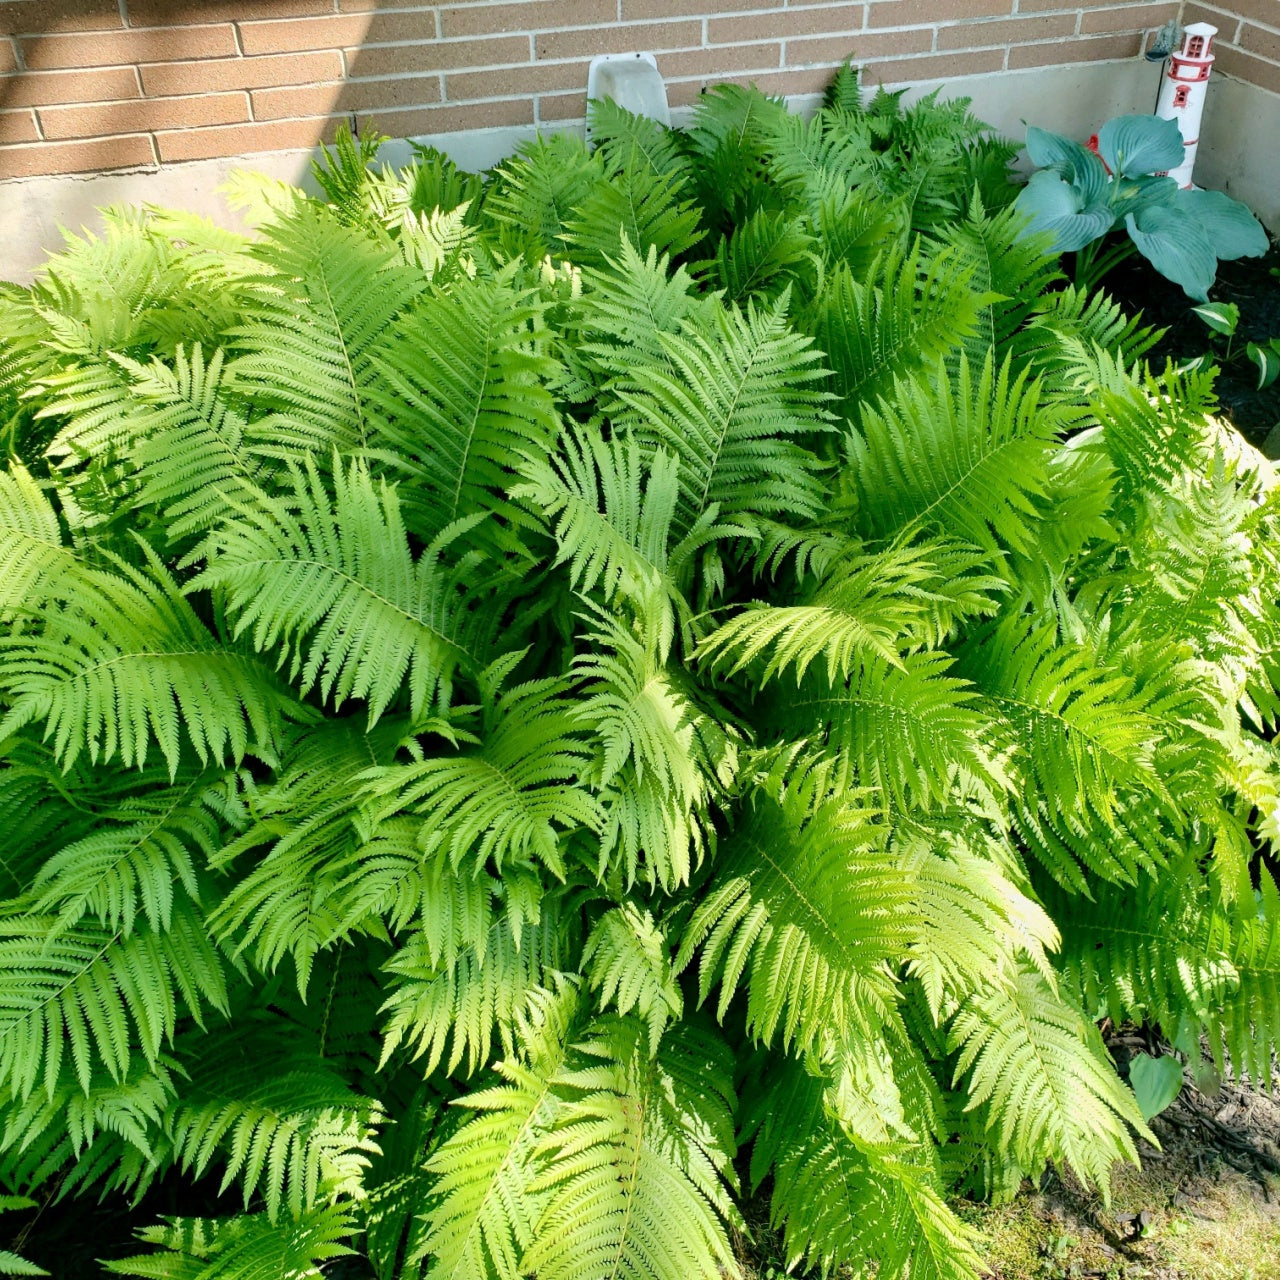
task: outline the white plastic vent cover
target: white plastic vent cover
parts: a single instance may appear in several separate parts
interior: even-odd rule
[[[657,68],[656,58],[650,52],[619,55],[604,55],[593,58],[589,66],[587,89],[588,99],[611,99],[621,107],[669,126],[670,114],[665,84]]]

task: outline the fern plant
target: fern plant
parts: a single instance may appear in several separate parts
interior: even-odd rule
[[[591,150],[564,134],[529,145],[482,183],[429,152],[398,174],[377,169],[373,143],[343,140],[317,175],[323,199],[276,185],[248,191],[261,226],[241,237],[178,215],[109,213],[104,237],[75,240],[35,284],[0,296],[7,465],[0,479],[0,880],[0,1180],[10,1196],[108,1195],[134,1208],[146,1253],[108,1263],[113,1273],[197,1278],[307,1276],[354,1251],[384,1280],[686,1280],[738,1274],[743,1199],[759,1196],[795,1268],[958,1280],[981,1270],[981,1242],[946,1206],[950,1190],[1000,1194],[1057,1161],[1099,1186],[1152,1135],[1098,1034],[1102,1015],[1208,1034],[1219,1057],[1264,1080],[1280,1030],[1280,904],[1270,843],[1280,828],[1277,488],[1267,464],[1213,420],[1210,379],[1142,363],[1153,338],[1104,297],[1063,288],[1046,244],[1024,234],[1003,169],[1009,153],[956,104],[863,96],[846,68],[809,124],[754,91],[717,89],[679,132],[601,105]],[[156,1223],[152,1186],[184,1177],[216,1211]]]

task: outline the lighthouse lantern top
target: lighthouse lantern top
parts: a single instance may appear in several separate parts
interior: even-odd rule
[[[1213,38],[1218,34],[1218,29],[1210,24],[1198,21],[1187,26],[1184,32],[1184,43],[1180,55],[1183,59],[1212,61]]]

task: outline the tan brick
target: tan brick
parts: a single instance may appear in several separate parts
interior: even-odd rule
[[[891,61],[876,61],[863,67],[863,82],[868,85],[885,84],[905,84],[937,79],[949,80],[970,75],[1000,71],[1004,55],[1002,50],[952,53]]]
[[[535,39],[535,55],[540,61],[575,57],[589,57],[604,53],[682,49],[701,46],[701,22],[663,22],[571,30],[538,34]]]
[[[873,28],[927,24],[973,18],[1010,15],[1013,11],[1014,0],[871,0],[868,9],[868,25]]]
[[[1100,36],[1033,45],[1014,46],[1009,52],[1008,67],[1014,69],[1084,62],[1115,60],[1134,57],[1140,53],[1143,41],[1140,34]]]
[[[309,119],[298,121],[268,122],[183,130],[172,132],[159,132],[155,135],[162,163],[191,160],[226,157],[255,152],[311,148],[332,137],[339,122],[333,119]]]
[[[358,116],[362,129],[374,129],[392,136],[408,137],[475,129],[533,124],[533,99],[517,98],[503,101],[374,113]]]
[[[190,25],[193,21],[220,22],[278,19],[333,13],[333,0],[126,0],[131,25]]]
[[[1074,34],[1076,18],[1074,14],[1049,15],[1034,17],[965,23],[938,28],[936,49],[942,50],[982,48],[1043,39],[1058,38]]]
[[[1280,94],[1280,66],[1236,49],[1223,47],[1218,50],[1216,69],[1227,75]]]
[[[933,34],[929,28],[914,28],[901,31],[863,31],[846,36],[804,40],[789,40],[786,44],[786,60],[789,67],[815,63],[835,65],[850,57],[857,64],[868,58],[926,52],[931,49]]]
[[[621,0],[621,16],[623,21],[688,17],[695,7],[699,13],[737,12],[781,7],[782,0],[703,0],[695,6],[687,0]],[[812,0],[813,3],[830,3],[830,0]]]
[[[451,74],[445,77],[445,99],[451,103],[484,98],[512,97],[547,92],[585,89],[588,63],[582,61],[551,65],[540,65]]]
[[[491,34],[516,31],[557,29],[569,26],[584,26],[617,21],[617,0],[524,0],[514,3],[507,2],[483,4],[476,3],[442,9],[440,14],[442,34],[446,37]]]
[[[142,83],[147,96],[269,87],[281,85],[298,85],[340,79],[343,73],[341,57],[336,50],[220,60],[154,64],[141,68]]]
[[[542,95],[537,99],[538,118],[542,121],[585,120],[587,107],[586,93],[570,93],[568,94]]]
[[[326,116],[340,110],[339,102],[344,86],[343,82],[337,81],[324,84],[257,89],[249,93],[254,121],[265,121]]]
[[[348,81],[338,101],[338,109],[343,112],[363,112],[426,106],[438,103],[441,99],[440,78],[436,75],[414,77],[399,77],[387,79]]]
[[[30,108],[17,110],[0,110],[0,144],[11,144],[35,142],[41,138],[36,128],[35,115]]]
[[[412,44],[363,47],[347,50],[348,73],[353,76],[376,76],[435,70],[447,70],[528,63],[530,59],[530,43],[527,36],[503,36],[489,39],[459,40]]]
[[[7,74],[13,72],[17,66],[14,46],[12,41],[7,38],[0,38],[0,74]]]
[[[39,121],[45,137],[52,139],[87,138],[165,129],[174,129],[247,122],[249,118],[247,96],[242,93],[209,94],[91,105],[48,106],[39,109]]]
[[[847,33],[861,30],[864,24],[864,7],[860,4],[843,4],[825,7],[711,19],[708,24],[708,42],[712,44],[734,43],[775,38],[791,39],[802,36],[826,33]]]
[[[92,30],[120,29],[123,25],[117,0],[6,0],[0,7],[0,35],[21,34],[51,31]]]
[[[1179,4],[1170,2],[1139,5],[1129,5],[1117,8],[1085,11],[1082,16],[1080,30],[1082,35],[1106,32],[1142,30],[1158,27],[1178,14]]]
[[[134,99],[140,96],[135,70],[131,66],[99,70],[42,72],[13,75],[0,80],[0,100],[8,107],[49,105],[66,103]]]
[[[360,44],[366,39],[371,22],[370,15],[339,16],[331,14],[326,16],[255,22],[242,22],[238,24],[242,50],[247,55],[253,55],[320,50]],[[430,20],[434,36],[434,16],[429,14]]]
[[[776,42],[734,46],[723,46],[712,49],[701,48],[660,54],[657,58],[660,73],[667,79],[685,78],[690,76],[709,77],[717,74],[780,68],[782,45]]]
[[[155,155],[150,137],[142,134],[85,141],[61,142],[44,142],[0,148],[0,179],[149,166],[155,166]]]
[[[669,100],[672,106],[685,106],[696,100],[702,90],[726,83],[757,87],[762,92],[773,96],[806,95],[821,92],[831,80],[834,66],[812,69],[798,69],[727,76],[717,76],[700,80],[678,82],[669,87]]]
[[[1280,34],[1246,23],[1243,30],[1239,44],[1242,50],[1268,60],[1280,62]]]
[[[26,38],[21,41],[24,63],[29,70],[40,70],[228,57],[237,53],[233,29],[229,24],[212,24],[205,26],[154,28],[116,32],[61,34]]]

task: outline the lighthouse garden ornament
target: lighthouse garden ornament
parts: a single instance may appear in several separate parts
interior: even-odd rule
[[[1034,127],[1028,128],[1026,146],[1031,161],[1038,167],[1014,203],[1029,220],[1024,234],[1049,233],[1055,252],[1076,252],[1077,284],[1090,286],[1136,248],[1163,275],[1181,286],[1190,297],[1204,302],[1216,275],[1218,261],[1266,254],[1269,242],[1260,222],[1245,205],[1221,193],[1182,187],[1169,173],[1185,163],[1184,137],[1176,121],[1149,115],[1126,115],[1109,120],[1099,132],[1096,152],[1072,140]],[[1103,238],[1122,225],[1129,240],[1106,246]]]

